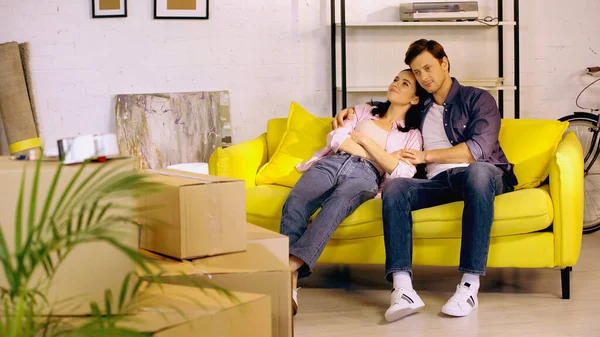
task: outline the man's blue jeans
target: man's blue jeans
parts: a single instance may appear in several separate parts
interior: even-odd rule
[[[331,156],[321,159],[305,172],[294,186],[283,207],[280,228],[281,233],[289,237],[290,254],[299,258],[306,263],[299,269],[299,278],[305,277],[311,274],[317,260],[333,233],[342,221],[364,202],[375,197],[378,191],[381,177],[378,171],[368,160],[341,151]],[[321,206],[321,210],[309,226],[307,226],[311,216]]]
[[[448,170],[437,175],[430,180],[405,178],[397,178],[387,183],[382,191],[384,237],[386,252],[386,279],[391,282],[394,271],[411,271],[412,264],[413,234],[412,211],[457,201],[464,200],[464,207],[462,219],[462,237],[459,268],[459,272],[481,275],[485,275],[490,241],[490,235],[494,214],[494,200],[496,195],[513,191],[514,187],[501,169],[490,163],[477,162],[471,164],[467,167],[459,167]]]

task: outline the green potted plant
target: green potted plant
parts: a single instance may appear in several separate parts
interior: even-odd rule
[[[131,202],[121,202],[125,200],[134,201],[143,195],[160,191],[160,184],[150,181],[145,173],[126,168],[132,163],[125,161],[122,165],[125,169],[107,170],[105,165],[99,165],[87,175],[83,174],[88,162],[81,164],[66,185],[61,179],[62,163],[58,163],[46,196],[39,195],[38,191],[43,159],[36,161],[31,180],[28,206],[25,206],[25,177],[27,170],[23,170],[15,215],[14,232],[14,247],[10,250],[4,230],[0,226],[0,263],[8,285],[0,288],[0,336],[10,337],[65,336],[148,336],[144,333],[119,327],[119,322],[129,318],[145,287],[153,283],[160,283],[154,263],[138,252],[137,248],[121,241],[124,226],[144,226],[137,221],[139,213],[144,211]],[[46,291],[65,260],[76,247],[103,241],[123,253],[123,258],[131,260],[146,275],[144,279],[132,273],[124,278],[119,295],[108,290],[104,291],[104,303],[90,302],[91,317],[84,324],[72,325],[65,318],[52,315],[53,308],[46,297]],[[231,294],[225,290],[211,285],[207,282],[196,282],[199,288],[209,286],[232,299]]]

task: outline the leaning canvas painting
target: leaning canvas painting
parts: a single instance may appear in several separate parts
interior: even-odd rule
[[[231,142],[231,130],[229,110],[229,93],[225,91],[205,92],[134,94],[117,95],[116,110],[117,135],[121,154],[131,155],[136,158],[137,168],[144,169],[164,168],[174,164],[208,162],[210,155],[219,147],[227,147]]]

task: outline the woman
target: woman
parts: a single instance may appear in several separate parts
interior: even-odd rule
[[[408,162],[401,161],[391,154],[397,150],[409,148],[422,150],[422,138],[418,129],[420,121],[420,112],[417,106],[422,89],[409,69],[405,69],[398,74],[388,88],[386,103],[375,106],[364,104],[355,107],[356,117],[346,122],[345,126],[330,132],[327,137],[327,147],[316,152],[311,159],[298,165],[297,170],[304,173],[292,189],[283,207],[280,229],[281,233],[289,237],[290,249],[290,258],[289,262],[293,283],[293,307],[295,316],[298,309],[297,290],[297,279],[310,275],[317,260],[333,233],[342,221],[364,202],[377,196],[383,186],[388,180],[398,177],[413,177],[417,169]],[[311,216],[321,206],[321,210],[309,227],[307,226]]]

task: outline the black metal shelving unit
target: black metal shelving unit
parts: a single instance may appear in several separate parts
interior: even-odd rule
[[[520,38],[519,31],[519,0],[513,0],[514,36],[514,86],[516,87],[514,97],[514,118],[520,118],[520,75],[519,42]],[[336,4],[337,0],[331,0],[331,50],[332,116],[335,116],[338,110],[337,103],[338,99],[337,78],[337,58],[336,43],[337,35],[336,12]],[[341,56],[341,89],[342,109],[347,108],[347,80],[346,57],[346,0],[340,0],[340,22]],[[497,25],[499,50],[498,54],[499,60],[499,64],[498,71],[499,77],[505,78],[504,73],[504,25]],[[503,22],[504,14],[504,4],[503,0],[498,0],[498,23]],[[504,116],[504,91],[499,89],[498,96],[498,103],[501,114]]]

